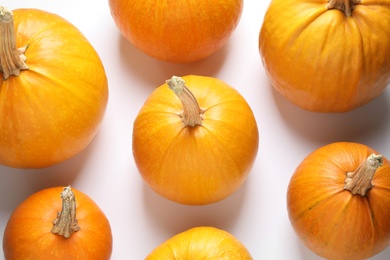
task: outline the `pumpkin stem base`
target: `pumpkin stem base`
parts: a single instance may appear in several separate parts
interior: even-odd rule
[[[13,15],[12,11],[4,7],[0,6],[0,71],[2,72],[4,80],[8,79],[11,75],[18,76],[22,70],[29,69],[25,62],[27,58],[24,54],[28,46],[21,48],[16,48],[15,31],[14,24]]]
[[[352,16],[352,12],[354,9],[356,4],[358,4],[362,1],[360,0],[328,0],[327,10],[328,9],[337,9],[343,12],[344,12],[347,17]]]
[[[200,107],[196,99],[189,89],[185,85],[185,81],[181,77],[173,76],[172,78],[166,81],[169,87],[176,95],[181,101],[183,106],[183,111],[181,115],[180,115],[182,119],[185,126],[191,126],[193,127],[197,125],[202,125],[202,116],[204,112]]]
[[[383,159],[382,155],[371,154],[354,172],[348,172],[344,188],[350,191],[353,195],[360,194],[361,196],[365,196],[366,192],[374,186],[371,181],[376,171],[379,167],[383,165]]]
[[[75,196],[70,186],[66,186],[61,193],[62,203],[62,210],[58,214],[57,218],[53,222],[53,227],[51,231],[52,233],[61,235],[65,237],[65,238],[69,238],[73,233],[80,230],[76,216],[76,203]]]

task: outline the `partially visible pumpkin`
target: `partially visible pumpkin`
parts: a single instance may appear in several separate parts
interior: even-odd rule
[[[265,71],[272,85],[276,90],[293,103],[306,110],[317,112],[346,112],[362,106],[379,96],[390,83],[390,1],[329,0],[323,0],[272,0],[265,14],[259,37],[259,49]]]
[[[35,168],[46,167],[63,161],[81,152],[91,141],[97,132],[104,116],[108,98],[108,86],[104,67],[97,53],[81,32],[66,20],[54,14],[35,9],[19,9],[12,11],[0,6],[0,163],[8,166],[22,168]]]
[[[3,243],[3,249],[5,260],[36,259],[54,259],[58,260],[81,259],[90,259],[103,260],[110,259],[112,251],[112,236],[110,224],[105,215],[95,202],[85,194],[69,186],[64,188],[62,187],[48,188],[40,191],[34,194],[29,197],[17,207],[10,217],[4,232]]]
[[[245,246],[236,238],[231,234],[226,231],[212,227],[204,226],[192,228],[176,235],[166,241],[153,250],[146,258],[146,260],[159,260],[163,259],[167,260],[182,259],[196,259],[219,260],[249,260],[253,259]]]
[[[372,149],[363,144],[344,142],[340,142],[327,145],[316,150],[306,157],[297,168],[290,181],[288,188],[287,199],[288,211],[292,226],[303,243],[316,254],[327,259],[366,259],[380,252],[390,245],[390,161]]]
[[[161,195],[175,202],[192,205],[209,204],[224,199],[238,189],[246,179],[257,155],[259,137],[256,120],[252,111],[245,99],[233,88],[221,80],[215,78],[191,75],[183,77],[173,77],[166,83],[156,89],[147,100],[139,112],[134,123],[133,132],[133,153],[136,164],[142,177],[151,188]]]
[[[109,5],[113,19],[122,35],[136,47],[145,53],[155,58],[166,61],[178,63],[183,63],[196,61],[208,57],[225,45],[238,24],[243,8],[243,0],[176,0],[166,1],[144,0],[109,0]]]

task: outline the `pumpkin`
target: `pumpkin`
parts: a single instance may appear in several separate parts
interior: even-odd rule
[[[367,104],[382,93],[390,81],[390,1],[329,0],[318,1],[312,0],[272,0],[265,14],[259,37],[259,49],[265,71],[274,89],[297,106],[309,111],[328,113],[347,112]]]
[[[31,195],[16,208],[10,217],[5,228],[3,240],[3,251],[6,260],[31,259],[110,259],[112,248],[112,236],[109,221],[95,202],[85,194],[68,186],[66,187],[58,187],[48,188],[37,192]]]
[[[133,153],[136,165],[143,179],[151,188],[164,197],[181,204],[196,205],[209,204],[224,199],[240,187],[248,175],[257,155],[259,137],[256,120],[252,111],[245,99],[240,95],[238,91],[221,80],[211,77],[190,75],[183,77],[173,77],[164,84],[154,90],[140,110],[134,122],[133,131]]]
[[[327,259],[366,259],[382,251],[389,245],[390,229],[390,162],[385,157],[366,145],[349,142],[336,142],[319,148],[306,157],[300,164],[291,178],[288,188],[287,197],[288,212],[291,223],[297,235],[306,246],[315,253]]]
[[[105,71],[98,54],[80,31],[67,21],[57,15],[36,9],[18,9],[13,11],[0,6],[0,143],[0,164],[20,168],[38,168],[50,166],[63,161],[81,152],[91,141],[97,132],[104,115],[108,99],[108,86]]]
[[[172,237],[153,250],[146,258],[146,260],[175,259],[197,259],[220,260],[249,260],[253,259],[245,246],[236,238],[231,234],[226,231],[216,228],[208,226],[203,226],[199,227],[195,227],[180,233]]]
[[[178,0],[166,1],[144,0],[109,0],[109,5],[112,17],[117,27],[123,36],[131,43],[140,50],[148,55],[160,60],[177,63],[184,63],[193,62],[205,58],[209,56],[224,46],[237,26],[243,9],[243,0]]]

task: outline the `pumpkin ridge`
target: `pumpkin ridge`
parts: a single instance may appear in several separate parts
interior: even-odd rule
[[[222,153],[226,156],[227,154],[232,162],[233,160],[236,167],[236,170],[238,170],[240,169],[239,164],[238,162],[234,160],[234,159],[229,152],[229,151],[217,137],[215,134],[213,134],[211,130],[209,130],[207,126],[203,126],[205,130],[209,133],[209,135],[213,137],[212,140],[215,140],[215,144],[216,143],[226,152]]]

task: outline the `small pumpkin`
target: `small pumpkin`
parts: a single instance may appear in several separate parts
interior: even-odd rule
[[[65,187],[58,187],[48,188],[35,193],[30,196],[16,208],[10,217],[5,228],[3,240],[3,249],[5,260],[34,259],[56,259],[60,260],[77,259],[110,259],[112,248],[112,236],[110,224],[105,215],[94,201],[85,194],[69,186]]]
[[[260,32],[259,39],[259,49],[265,71],[272,85],[276,90],[293,103],[306,110],[317,112],[346,112],[361,107],[380,95],[388,85],[390,81],[390,1],[329,0],[272,0],[266,12]]]
[[[297,168],[290,181],[287,194],[288,213],[293,227],[298,236],[305,245],[315,253],[327,259],[365,259],[371,257],[385,249],[389,245],[390,229],[390,161],[371,148],[362,144],[347,142],[337,142],[319,148],[306,157]]]
[[[146,258],[146,260],[175,259],[197,259],[220,260],[249,260],[253,259],[245,246],[236,238],[231,234],[226,231],[216,228],[208,226],[203,226],[199,227],[195,227],[180,233],[172,237],[153,250]]]
[[[108,98],[108,86],[104,67],[97,53],[92,46],[77,28],[61,17],[57,15],[36,9],[18,9],[13,11],[0,6],[0,164],[20,168],[38,168],[50,166],[63,161],[81,152],[91,141],[97,132],[104,116]]]
[[[238,24],[243,8],[243,0],[215,0],[211,1],[203,0],[180,0],[166,1],[144,0],[109,0],[109,5],[112,17],[117,27],[126,39],[136,47],[148,55],[161,60],[177,63],[184,63],[196,61],[205,58],[209,56],[221,48],[228,40]]]
[[[138,113],[133,126],[133,155],[140,174],[147,184],[159,194],[173,201],[185,204],[194,205],[209,204],[224,199],[240,187],[248,175],[257,155],[259,137],[257,125],[253,112],[244,98],[240,95],[238,91],[221,80],[210,77],[192,75],[183,77],[173,77],[161,86],[155,89]]]

